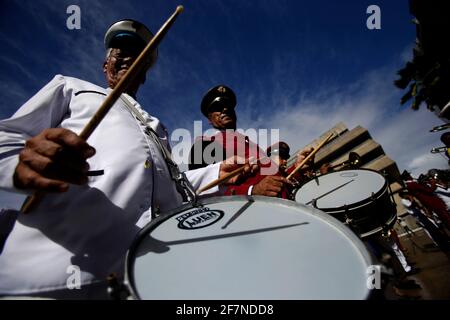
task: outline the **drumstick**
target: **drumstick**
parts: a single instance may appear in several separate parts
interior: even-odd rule
[[[203,192],[212,188],[216,186],[224,183],[235,176],[243,172],[245,168],[245,165],[241,167],[236,169],[231,172],[226,174],[222,177],[215,180],[203,187],[198,190],[197,191],[197,195],[201,194]],[[266,156],[263,157],[258,159],[258,161],[264,160],[268,158],[270,158]]]
[[[321,142],[308,156],[302,161],[300,165],[295,168],[287,177],[286,179],[289,180],[305,165],[307,161],[308,161],[317,153],[319,149],[325,145],[333,136],[335,134],[331,133],[328,137]]]
[[[183,6],[179,5],[175,11],[146,46],[112,91],[108,95],[100,107],[87,124],[82,131],[79,136],[85,140],[87,140],[92,133],[97,127],[109,111],[113,105],[128,88],[142,69],[148,63],[147,59],[156,48],[174,22],[177,17],[183,10]],[[37,191],[31,196],[26,199],[21,209],[21,213],[27,213],[41,200],[45,193],[41,191]]]

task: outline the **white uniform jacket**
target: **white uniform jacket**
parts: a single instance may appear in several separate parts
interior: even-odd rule
[[[111,272],[122,273],[125,254],[140,228],[151,219],[152,210],[164,212],[182,205],[182,199],[170,177],[167,166],[157,146],[143,131],[143,126],[125,106],[120,98],[87,141],[96,149],[96,154],[88,160],[91,170],[99,175],[90,177],[87,185],[81,186],[71,185],[68,192],[60,194],[47,194],[35,210],[26,215],[20,214],[0,256],[0,294],[29,294],[48,291],[62,290],[60,297],[77,296],[77,289],[67,290],[67,283],[73,282],[77,267],[81,272],[81,286],[103,282]],[[63,127],[79,133],[100,106],[109,90],[78,79],[58,75],[28,101],[9,119],[0,121],[0,188],[10,191],[15,191],[11,177],[18,162],[18,154],[27,139],[38,134],[45,128]],[[196,189],[218,178],[219,165],[213,165],[206,168],[187,172],[188,179]],[[125,95],[145,118],[164,144],[168,145],[168,134],[159,120],[145,112],[132,97]],[[217,187],[209,193],[219,193]]]

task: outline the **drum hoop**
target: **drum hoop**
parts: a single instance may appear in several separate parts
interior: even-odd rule
[[[325,208],[315,207],[319,210],[329,213],[334,213],[345,212],[346,209],[351,210],[356,209],[360,207],[364,207],[367,204],[372,202],[372,198],[371,196],[365,199],[348,205],[344,205],[336,208]],[[383,175],[376,171],[372,169],[360,168],[362,169],[347,169],[328,173],[321,176],[323,176],[346,171],[355,171],[359,170],[364,171],[370,171],[375,173],[383,177],[384,183],[382,187],[375,193],[373,197],[377,200],[381,198],[384,193],[388,191],[388,181]],[[295,191],[294,196],[294,200],[296,195],[301,189],[301,187]]]
[[[373,265],[374,261],[364,244],[350,228],[334,217],[315,208],[291,200],[264,196],[217,196],[199,200],[198,204],[204,206],[209,204],[247,200],[248,201],[261,201],[280,204],[286,207],[295,207],[305,209],[310,213],[321,218],[342,233],[348,239],[349,239],[363,259],[367,266]],[[147,236],[149,230],[155,228],[159,225],[173,216],[183,211],[196,208],[192,204],[188,203],[163,214],[151,221],[143,228],[139,231],[132,243],[126,254],[125,261],[124,283],[127,287],[132,297],[140,300],[141,298],[137,292],[135,282],[133,270],[135,253],[143,237]],[[369,297],[370,292],[366,293]]]

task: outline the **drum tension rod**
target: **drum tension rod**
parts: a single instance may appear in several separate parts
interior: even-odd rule
[[[108,293],[113,300],[125,300],[131,295],[130,292],[127,287],[123,283],[118,280],[117,275],[116,273],[111,273],[107,278],[108,289]]]

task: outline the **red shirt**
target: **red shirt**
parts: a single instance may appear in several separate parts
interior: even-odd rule
[[[410,181],[406,181],[406,185],[409,192],[421,202],[424,206],[438,214],[441,213],[445,215],[448,215],[447,207],[444,201],[434,194],[435,188],[432,188],[412,180],[408,180]]]
[[[277,164],[270,160],[262,149],[258,145],[254,143],[246,136],[234,130],[225,130],[227,131],[222,131],[211,137],[201,137],[202,141],[214,143],[214,145],[210,144],[204,145],[202,147],[202,153],[207,149],[206,155],[215,148],[216,153],[214,157],[217,162],[234,156],[238,156],[244,159],[261,159],[260,166],[260,171],[255,175],[247,178],[243,183],[236,185],[228,186],[225,192],[225,195],[247,195],[250,187],[255,185],[269,175],[283,175],[279,172]],[[289,193],[285,190],[281,195],[282,198],[287,198]],[[223,152],[223,155],[218,155],[217,152]],[[205,154],[202,155],[204,158]]]

